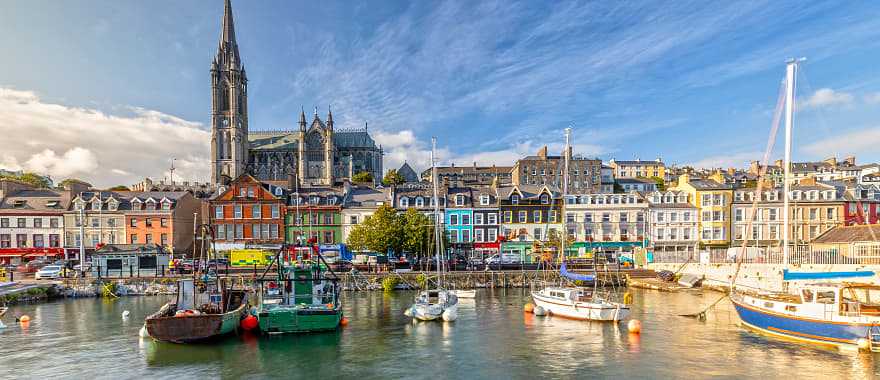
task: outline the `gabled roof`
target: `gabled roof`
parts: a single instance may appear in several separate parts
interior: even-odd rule
[[[45,212],[63,212],[69,207],[71,200],[69,193],[46,189],[40,189],[38,190],[24,190],[16,192],[0,201],[0,210],[8,211],[32,213]]]
[[[872,225],[839,226],[831,229],[813,240],[813,243],[825,244],[842,243],[867,242],[875,242],[880,241],[880,225],[875,224]]]
[[[342,130],[334,131],[333,137],[334,145],[338,147],[351,148],[359,147],[368,148],[375,148],[376,146],[375,141],[370,136],[366,130],[361,130]]]

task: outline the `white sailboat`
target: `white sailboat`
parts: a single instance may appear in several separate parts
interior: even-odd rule
[[[880,353],[880,286],[864,283],[846,282],[842,279],[874,276],[874,271],[826,272],[792,272],[788,271],[790,252],[790,234],[789,211],[792,132],[795,103],[795,85],[799,60],[792,59],[787,64],[784,99],[785,103],[784,199],[783,220],[783,282],[788,284],[793,292],[775,292],[750,289],[743,291],[735,287],[736,275],[732,280],[730,298],[744,326],[766,334],[804,342],[848,348],[854,347]],[[813,281],[799,284],[795,281]]]
[[[540,307],[547,314],[582,320],[607,321],[619,321],[629,317],[630,309],[626,304],[606,300],[597,294],[596,289],[589,289],[582,287],[566,286],[547,287],[532,294],[536,309]],[[568,279],[586,281],[595,281],[595,276],[580,275],[568,272],[565,265],[565,245],[567,237],[566,217],[562,215],[562,236],[559,253],[562,264],[560,271],[560,275]],[[568,190],[568,181],[570,150],[570,128],[565,128],[566,142],[564,151],[563,188],[563,203]]]
[[[406,315],[418,320],[425,321],[441,319],[445,321],[453,321],[457,319],[458,297],[455,291],[444,289],[442,282],[442,273],[441,256],[443,256],[443,235],[439,228],[440,220],[439,208],[438,179],[434,154],[436,147],[436,138],[432,138],[432,150],[431,154],[434,207],[434,222],[435,250],[437,269],[437,289],[422,290],[416,298],[415,303],[405,311]]]

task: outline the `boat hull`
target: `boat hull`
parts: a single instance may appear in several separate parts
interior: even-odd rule
[[[146,330],[150,337],[159,341],[175,343],[192,343],[212,339],[234,332],[237,328],[242,317],[247,312],[247,304],[243,303],[237,309],[221,314],[207,314],[176,317],[172,316],[164,317],[148,317],[145,321]]]
[[[415,304],[412,308],[412,318],[422,321],[430,321],[443,318],[444,314],[449,315],[457,315],[458,303],[444,307],[438,304]]]
[[[270,334],[303,333],[322,331],[334,330],[338,328],[343,317],[341,309],[308,309],[292,307],[293,308],[278,308],[259,312],[259,327],[262,332]]]
[[[476,298],[476,290],[470,289],[472,290],[456,290],[452,291],[459,299],[464,298]]]
[[[630,316],[630,311],[629,307],[623,305],[607,303],[602,304],[598,303],[570,302],[566,303],[552,298],[546,297],[538,293],[531,293],[536,307],[541,307],[551,315],[578,320],[607,321],[617,321],[626,319]]]
[[[810,343],[835,346],[858,346],[858,339],[868,339],[870,331],[873,325],[826,321],[789,316],[771,312],[742,302],[732,298],[732,302],[743,324],[750,328],[767,334]]]

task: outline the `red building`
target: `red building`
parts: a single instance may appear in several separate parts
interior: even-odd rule
[[[873,201],[848,201],[844,208],[844,217],[845,225],[870,224],[877,224],[880,219],[878,216],[878,211],[880,211],[880,203]]]
[[[284,189],[280,187],[258,181],[250,175],[246,174],[235,179],[228,185],[219,187],[217,196],[210,199],[209,206],[210,223],[214,227],[217,243],[254,244],[280,244],[284,242],[284,224],[286,197]]]

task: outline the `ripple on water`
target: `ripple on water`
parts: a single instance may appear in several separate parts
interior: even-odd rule
[[[229,378],[297,377],[392,378],[573,378],[596,377],[649,378],[727,377],[732,378],[867,378],[878,372],[874,356],[846,353],[775,340],[739,328],[737,316],[729,304],[722,301],[705,322],[677,315],[696,312],[717,299],[719,294],[694,292],[674,294],[634,290],[633,317],[643,321],[642,335],[629,335],[624,327],[609,323],[589,323],[522,313],[522,305],[529,300],[527,293],[519,290],[481,290],[476,300],[463,300],[455,323],[413,322],[402,314],[412,301],[413,293],[346,293],[345,310],[352,323],[338,332],[264,338],[250,335],[235,337],[211,344],[181,345],[159,343],[137,337],[144,317],[165,303],[164,297],[133,297],[114,300],[82,299],[13,307],[5,319],[9,327],[0,331],[0,365],[3,375],[12,374],[16,378],[130,378],[151,377],[198,378],[210,376]],[[34,318],[27,328],[11,323],[12,316],[28,314]],[[125,309],[132,313],[127,321],[120,317]]]

